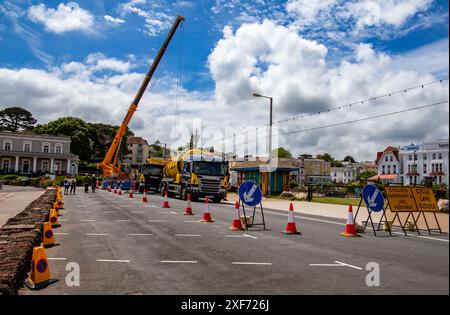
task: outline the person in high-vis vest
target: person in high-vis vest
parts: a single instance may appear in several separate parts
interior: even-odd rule
[[[140,176],[139,183],[139,192],[142,193],[144,192],[145,186],[145,177],[142,173]]]

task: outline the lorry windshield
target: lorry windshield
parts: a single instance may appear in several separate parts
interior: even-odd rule
[[[141,173],[145,175],[154,176],[162,176],[163,174],[163,167],[158,165],[152,165],[146,164],[148,165],[143,165],[141,168]]]
[[[221,176],[225,176],[227,168],[226,164],[218,162],[194,162],[194,167],[193,172],[196,174],[200,175]]]

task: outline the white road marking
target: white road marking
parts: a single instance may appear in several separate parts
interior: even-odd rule
[[[334,261],[335,263],[340,264],[344,266],[345,266],[355,269],[359,270],[363,270],[364,269],[356,266],[355,266],[347,264],[342,262],[336,261]]]
[[[125,220],[114,220],[114,222],[132,222],[132,220],[127,220],[129,219]]]
[[[124,263],[128,263],[131,261],[129,260],[114,260],[100,259],[96,259],[97,262],[113,262]]]
[[[175,234],[176,237],[201,237],[201,235],[199,234]]]
[[[246,238],[246,236],[242,235],[227,235],[224,237],[231,238]]]
[[[68,259],[66,258],[55,258],[47,257],[47,260],[54,261],[65,261]]]
[[[172,211],[161,211],[157,213],[164,214],[178,214],[176,212]]]
[[[259,239],[257,237],[246,234],[243,234],[244,236],[255,239]]]
[[[393,230],[392,234],[403,235],[405,235],[405,233],[401,232],[394,232]],[[407,234],[407,236],[417,236],[412,234],[411,234]]]
[[[109,234],[101,234],[91,233],[87,233],[86,236],[109,236]]]
[[[334,261],[334,264],[309,264],[309,266],[314,267],[348,267],[359,270],[363,270],[363,268],[362,268],[337,261]]]
[[[160,223],[167,222],[166,220],[148,220],[148,222],[156,223]]]
[[[161,261],[161,263],[173,263],[188,264],[196,264],[199,262],[197,261]]]
[[[58,219],[58,221],[62,222],[66,222],[69,220],[65,219]]]
[[[104,211],[104,213],[117,213],[120,211]]]
[[[232,262],[233,265],[265,265],[269,266],[273,264],[271,263],[267,263],[251,262]]]
[[[313,221],[327,223],[336,225],[345,226],[346,224],[347,223],[343,223],[331,221],[325,220],[317,219],[306,217],[300,216],[302,215],[297,215],[297,213],[295,213],[296,218]],[[264,213],[268,213],[283,216],[287,216],[287,215],[279,213],[268,211],[264,211]]]
[[[54,235],[68,235],[68,233],[64,233],[58,232],[60,233],[56,232],[55,231]]]
[[[130,236],[152,236],[155,234],[127,234]]]
[[[438,241],[447,242],[448,244],[449,240],[444,239],[440,239],[431,237],[421,236],[416,236],[419,238],[434,240]]]

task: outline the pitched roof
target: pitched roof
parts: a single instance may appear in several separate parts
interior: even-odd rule
[[[400,175],[396,174],[382,174],[380,175],[376,175],[372,177],[368,178],[368,181],[388,180],[394,180]]]
[[[139,144],[144,145],[148,145],[148,142],[144,139],[141,137],[128,137],[127,142],[127,144],[131,144],[132,145],[136,144],[139,145]]]
[[[378,164],[379,160],[380,160],[384,153],[389,153],[389,152],[393,153],[397,160],[398,162],[399,160],[399,148],[391,146],[388,146],[385,150],[381,152],[377,152],[377,157],[375,163]]]

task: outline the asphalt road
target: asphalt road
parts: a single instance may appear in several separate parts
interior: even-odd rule
[[[195,216],[183,216],[185,202],[177,199],[170,199],[171,209],[162,209],[163,197],[150,195],[148,204],[142,204],[139,194],[133,199],[98,190],[96,194],[80,192],[75,196],[64,196],[65,209],[61,210],[61,227],[55,230],[57,242],[62,245],[47,249],[52,276],[60,281],[40,291],[21,290],[22,294],[254,294],[449,294],[449,249],[448,236],[419,237],[396,234],[391,237],[375,237],[369,232],[358,238],[345,238],[338,235],[344,228],[344,221],[311,216],[296,216],[297,227],[303,235],[286,235],[282,233],[287,221],[287,212],[265,209],[267,230],[256,227],[247,232],[233,232],[228,229],[233,218],[234,210],[232,206],[221,204],[209,204],[215,223],[199,223],[204,206],[202,202],[192,203]],[[366,285],[366,264],[376,262],[380,267],[380,286],[370,287]],[[66,264],[76,262],[80,268],[80,286],[68,287],[65,280],[70,271],[66,271]]]

